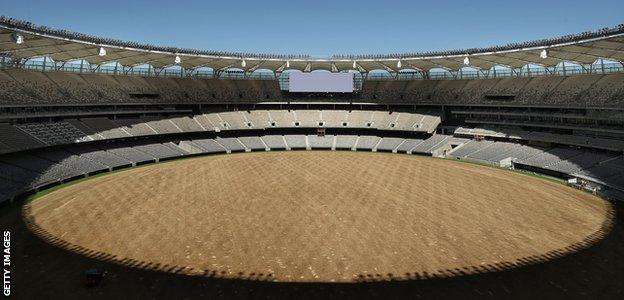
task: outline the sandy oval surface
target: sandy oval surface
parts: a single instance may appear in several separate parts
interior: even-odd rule
[[[113,256],[120,261],[130,259],[157,269],[168,270],[173,266],[183,267],[187,274],[216,274],[223,277],[262,278],[283,281],[356,281],[365,278],[417,278],[449,275],[448,270],[472,270],[514,264],[528,257],[545,257],[553,251],[567,252],[601,232],[609,214],[609,204],[596,197],[556,183],[512,172],[460,162],[405,155],[356,152],[289,151],[211,156],[145,166],[84,181],[47,194],[27,205],[28,217],[47,235],[80,247]]]

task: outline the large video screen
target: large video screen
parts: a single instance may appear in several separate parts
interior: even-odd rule
[[[321,72],[307,73],[293,72],[289,74],[289,92],[322,92],[345,93],[352,93],[354,87],[353,74],[349,73],[333,73]]]

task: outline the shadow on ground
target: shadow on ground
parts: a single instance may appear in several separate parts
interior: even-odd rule
[[[445,271],[443,276],[417,273],[361,275],[355,283],[293,283],[273,282],[272,274],[240,273],[233,276],[214,270],[189,270],[179,266],[165,266],[119,258],[70,245],[53,237],[48,236],[29,219],[27,211],[18,203],[0,209],[0,225],[3,230],[11,230],[12,254],[12,294],[19,299],[74,298],[127,298],[131,299],[158,298],[190,299],[195,298],[278,298],[282,299],[321,298],[503,298],[579,298],[622,299],[624,295],[624,203],[614,203],[612,214],[601,230],[577,245],[537,257],[527,258],[515,265],[503,264]],[[91,268],[98,268],[108,272],[100,286],[89,288],[84,286],[84,271]]]

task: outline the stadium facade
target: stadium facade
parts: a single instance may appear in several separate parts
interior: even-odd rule
[[[385,55],[338,55],[328,58],[316,58],[305,55],[278,55],[195,50],[139,44],[44,27],[4,17],[0,21],[0,201],[7,201],[62,182],[124,167],[186,156],[231,152],[312,149],[374,151],[429,155],[529,170],[562,178],[607,197],[620,198],[624,190],[624,25],[595,31],[549,39],[485,48]],[[309,71],[350,72],[354,77],[354,93],[294,93],[289,91],[288,72]]]

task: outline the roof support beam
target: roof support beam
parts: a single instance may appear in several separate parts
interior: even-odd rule
[[[215,71],[215,74],[217,78],[221,78],[220,77],[224,71],[234,66],[235,65],[237,64],[233,63],[232,64],[225,66]]]
[[[25,41],[26,42],[28,43],[33,42],[47,39],[45,38],[36,38],[30,39],[30,38]],[[14,45],[16,44],[12,41],[8,41],[6,42],[0,42],[0,46],[5,45]],[[53,39],[52,44],[48,44],[47,46],[52,46],[54,45],[54,41]],[[36,47],[43,46],[41,45],[40,45]]]
[[[215,59],[210,59],[209,61],[198,65],[193,67],[193,69],[197,69],[203,67],[207,67],[215,69],[211,66],[211,63],[222,60],[221,58],[213,58]]]
[[[381,65],[384,69],[385,70],[389,72],[390,73],[398,72],[396,71],[383,63],[380,61],[374,61],[378,64]]]
[[[109,60],[101,62],[102,63],[118,62],[122,60],[139,56],[143,55],[146,53],[138,52],[136,53],[134,53],[131,55],[124,56],[120,58],[116,58]]]
[[[3,42],[0,42],[0,47],[4,46],[5,45],[14,45],[16,44],[12,41],[7,41]]]
[[[485,61],[486,61],[493,64],[493,67],[500,66],[505,67],[510,69],[514,69],[514,67],[506,64],[503,64],[495,62],[496,61],[488,60],[480,57],[476,59],[479,59]]]
[[[69,59],[72,60],[80,60],[85,59],[85,60],[89,58],[96,57],[100,56],[99,55],[99,53],[97,54],[93,54],[77,57],[73,57]],[[53,54],[52,54],[50,55],[55,55]],[[57,52],[56,54],[58,54]]]
[[[586,63],[581,62],[571,59],[566,59],[553,55],[549,54],[549,58],[550,57],[560,60],[563,63],[568,62],[576,64],[582,66],[586,64]]]
[[[492,64],[493,65],[491,69],[487,71],[489,72],[487,76],[489,79],[490,75],[491,74],[494,78],[498,75],[495,69],[498,66],[504,67],[510,69],[512,74],[518,75],[518,73],[516,70],[517,68],[506,64],[496,63],[498,62],[494,61],[482,58],[483,57],[478,57],[477,60],[481,60],[486,61]],[[526,63],[524,66],[520,67],[520,69],[524,67],[525,66],[529,66]],[[540,64],[535,64],[543,67],[546,68],[546,67]],[[493,69],[493,73],[489,71]]]
[[[287,63],[285,61],[281,66],[276,69],[275,72],[283,72],[286,67]]]
[[[411,64],[406,65],[411,68],[420,72],[424,73],[424,71],[422,69]]]
[[[57,71],[60,71],[65,66],[66,62],[67,61],[55,61],[54,64],[55,68],[53,68]]]
[[[367,70],[360,65],[359,63],[355,62],[356,69],[360,72],[362,73],[366,73],[369,71]]]
[[[602,57],[595,55],[590,54],[567,51],[554,50],[548,53],[549,57],[555,58],[560,60],[565,61],[573,62],[579,64],[587,64],[585,63],[579,62],[575,60],[571,59],[565,59],[555,55],[552,54],[555,53],[562,53],[560,54],[571,53],[581,55],[585,55],[587,56],[594,57],[596,60],[602,58]]]
[[[261,61],[252,67],[247,70],[248,72],[253,73],[255,71],[267,61],[262,60],[264,61]]]
[[[427,62],[429,64],[434,66],[434,68],[438,68],[446,70],[450,72],[453,70],[447,67],[434,62],[434,61],[427,59],[423,59],[420,61]],[[428,69],[427,74],[429,71]]]
[[[96,65],[96,68],[92,69],[91,68],[93,65],[91,64],[90,63],[89,67],[91,70],[92,73],[94,73],[98,71],[100,69],[101,65],[99,64]]]
[[[544,66],[543,64],[535,61],[531,61],[514,57],[510,56],[502,56],[499,54],[492,54],[492,55],[497,57],[510,59],[522,62],[523,63],[522,67],[523,66],[527,64],[533,64],[537,65]]]
[[[613,52],[620,53],[624,54],[624,49],[618,49],[599,47],[595,47],[587,46],[582,44],[578,44],[574,46],[584,48],[590,50],[599,49],[605,51],[609,51]],[[583,54],[585,54],[584,52]]]
[[[161,58],[156,58],[133,64],[133,66],[136,66],[144,64],[150,64],[151,66],[151,63],[156,61],[160,61],[166,58],[167,57],[159,57]],[[174,65],[172,64],[171,64],[169,65]]]
[[[60,54],[65,52],[65,50],[59,50],[59,51],[47,53],[42,54],[38,54],[34,56],[27,57],[27,59],[37,58],[42,57],[51,57],[53,55]]]
[[[236,65],[237,64],[234,63],[230,64],[219,69],[216,71],[220,72],[224,71]]]
[[[62,43],[60,44],[56,44],[44,45],[36,46],[21,48],[22,47],[4,51],[3,52],[9,53],[13,53],[27,51],[35,51],[40,49],[51,48],[55,48],[59,49],[56,47],[68,45],[71,43]],[[65,52],[68,50],[58,50],[60,51],[50,52],[51,53],[56,53]],[[86,50],[87,47],[82,48]],[[71,49],[74,50],[79,50],[77,49]],[[40,54],[43,55],[45,54]]]

